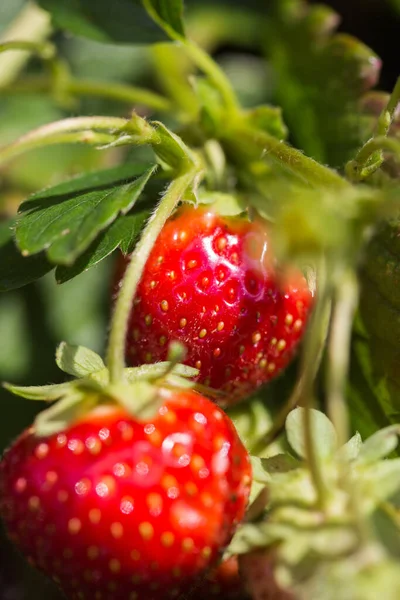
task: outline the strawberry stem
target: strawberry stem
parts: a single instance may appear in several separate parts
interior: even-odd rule
[[[198,173],[196,167],[184,173],[171,182],[154,213],[150,218],[140,239],[132,255],[122,281],[122,285],[116,302],[112,320],[107,355],[107,365],[109,369],[111,383],[118,383],[122,381],[124,376],[125,356],[125,341],[133,299],[136,293],[144,268],[153,246],[166,221],[187,190],[193,183]]]
[[[336,287],[333,313],[328,348],[327,396],[327,407],[328,415],[335,427],[338,437],[338,445],[341,446],[346,443],[349,438],[350,429],[348,411],[345,398],[345,390],[349,366],[351,334],[354,315],[358,304],[358,285],[355,273],[350,269],[341,278]]]
[[[383,151],[387,150],[400,156],[400,146],[397,140],[388,138],[391,126],[396,116],[397,109],[400,101],[400,77],[399,77],[386,106],[379,117],[377,124],[375,134],[360,149],[354,159],[348,162],[345,167],[346,174],[352,181],[360,181],[366,178],[372,174],[383,164],[384,160]]]
[[[251,146],[259,149],[260,154],[260,158],[265,155],[279,166],[287,170],[290,174],[295,176],[303,182],[313,187],[330,187],[338,189],[343,189],[348,188],[350,184],[335,171],[306,156],[299,150],[290,146],[283,141],[275,137],[264,131],[249,127],[242,123],[235,124],[233,121],[232,126],[223,131],[221,140],[236,148],[245,145]]]
[[[173,104],[165,97],[147,89],[111,81],[100,81],[85,79],[71,77],[65,84],[63,89],[64,93],[77,97],[88,96],[107,98],[129,104],[140,104],[157,111],[170,112],[173,110]],[[2,91],[2,93],[6,92],[15,93],[36,93],[51,92],[53,88],[53,83],[52,78],[45,76],[34,76],[16,83]]]
[[[304,430],[306,458],[317,494],[317,503],[322,511],[326,505],[326,486],[322,472],[322,466],[316,451],[312,430],[312,411],[314,400],[314,384],[324,347],[321,343],[321,331],[325,342],[331,311],[331,300],[326,279],[325,269],[322,265],[318,272],[318,296],[311,323],[306,336],[302,358],[303,375],[305,379],[299,404],[304,405]],[[317,362],[317,367],[313,364]]]
[[[270,430],[255,443],[251,448],[251,454],[256,455],[262,455],[265,450],[274,442],[283,431],[288,414],[297,406],[306,403],[303,399],[308,399],[312,394],[312,388],[320,366],[325,346],[328,333],[331,311],[331,302],[329,297],[326,293],[325,296],[319,298],[314,309],[310,326],[306,335],[303,351],[301,355],[301,359],[298,380],[289,398],[276,417]]]

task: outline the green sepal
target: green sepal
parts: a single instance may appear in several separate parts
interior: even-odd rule
[[[337,448],[337,435],[333,425],[325,414],[314,409],[310,409],[311,412],[310,417],[311,422],[312,438],[314,442],[315,449],[320,459],[326,459],[332,456]],[[306,439],[304,427],[305,409],[300,407],[290,412],[286,421],[286,432],[289,443],[292,448],[300,458],[306,458],[307,454],[305,438]]]
[[[387,457],[391,452],[395,450],[398,445],[400,432],[400,425],[392,425],[380,430],[367,439],[362,446],[357,458],[357,464],[368,464]]]
[[[70,345],[65,342],[61,342],[56,351],[56,364],[61,370],[68,374],[78,378],[84,377],[105,369],[104,363],[101,357],[93,351],[83,346],[78,346]]]
[[[69,383],[56,384],[41,386],[16,386],[10,383],[5,382],[1,385],[15,395],[31,400],[44,401],[52,402],[66,395],[73,387],[73,383],[67,382]]]
[[[210,192],[206,190],[200,190],[198,196],[199,204],[206,205],[210,208],[210,210],[222,216],[236,216],[246,213],[247,208],[247,204],[245,200],[239,196],[221,192]]]
[[[191,152],[181,139],[181,138],[169,130],[163,123],[154,121],[152,124],[156,126],[156,131],[160,139],[159,143],[153,145],[153,150],[162,163],[174,169],[179,173],[185,172],[192,168],[195,162],[195,160]]]
[[[34,425],[35,434],[40,437],[44,437],[52,435],[64,430],[72,423],[87,412],[96,405],[96,395],[91,396],[84,390],[77,389],[73,390],[54,405],[38,414],[35,420]]]
[[[344,461],[351,462],[357,459],[363,444],[361,436],[359,432],[355,432],[357,433],[345,444],[337,450],[336,457]]]
[[[140,380],[156,380],[162,377],[166,373],[169,368],[169,361],[165,361],[149,365],[142,365],[138,367],[128,368],[124,369],[125,378],[130,382],[134,382]],[[170,371],[171,374],[186,378],[191,378],[197,376],[199,372],[196,368],[178,363],[174,365]]]
[[[163,401],[160,396],[156,387],[145,381],[137,381],[132,384],[109,384],[106,391],[108,396],[114,400],[120,405],[131,415],[136,418],[144,420],[155,416]]]

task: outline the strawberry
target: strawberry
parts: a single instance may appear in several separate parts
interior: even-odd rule
[[[57,582],[68,598],[98,600],[155,600],[178,597],[190,590],[209,567],[216,563],[244,514],[249,492],[251,468],[248,456],[229,418],[213,403],[192,390],[160,388],[162,402],[154,417],[145,421],[129,414],[120,406],[105,403],[86,413],[62,431],[45,437],[36,436],[34,427],[25,431],[6,453],[0,465],[0,510],[9,536],[33,564]]]
[[[191,593],[190,600],[203,600],[206,596],[212,600],[247,600],[250,598],[246,592],[239,574],[238,559],[234,556],[221,562],[219,566],[206,575],[206,576]]]
[[[303,333],[312,300],[312,295],[301,272],[291,269],[290,274],[280,275],[270,245],[265,225],[238,217],[220,216],[203,206],[195,207],[184,205],[167,222],[153,248],[145,269],[132,310],[126,344],[127,361],[132,365],[165,360],[169,341],[177,340],[186,345],[188,351],[186,363],[199,369],[198,382],[226,392],[226,404],[232,404],[254,392],[259,386],[277,376],[288,364]],[[125,266],[118,264],[118,277]]]

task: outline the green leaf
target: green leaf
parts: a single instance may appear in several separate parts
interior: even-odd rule
[[[59,368],[63,371],[78,378],[90,375],[105,368],[102,358],[96,353],[89,349],[82,346],[75,346],[62,342],[58,347],[56,353],[56,362]]]
[[[146,170],[144,166],[136,166],[137,176],[132,182],[121,185],[110,185],[87,191],[60,194],[59,189],[52,195],[50,190],[45,191],[43,195],[37,194],[31,199],[23,204],[16,224],[16,240],[24,255],[33,254],[45,250],[50,261],[60,264],[71,265],[78,256],[87,249],[97,236],[117,218],[119,214],[124,214],[130,210],[141,194],[147,182],[154,172],[156,167],[152,166]]]
[[[34,281],[53,269],[53,265],[49,262],[44,254],[40,254],[30,257],[26,257],[22,256],[15,243],[13,238],[15,223],[15,219],[0,223],[0,293],[21,287]]]
[[[127,44],[138,44],[159,42],[166,39],[165,33],[156,26],[146,13],[139,0],[113,0],[112,5],[109,0],[70,0],[66,2],[58,0],[39,0],[39,4],[51,13],[54,22],[57,26],[78,36],[85,37],[101,42],[115,42]]]
[[[312,436],[316,452],[321,459],[330,458],[337,448],[337,435],[332,423],[324,413],[311,408],[311,424]],[[288,440],[290,445],[299,457],[306,458],[306,447],[304,427],[304,408],[299,407],[290,412],[286,420],[286,431]]]
[[[183,19],[183,0],[142,0],[145,7],[148,13],[161,28],[173,39],[185,38]]]
[[[112,253],[118,246],[125,255],[132,251],[144,224],[150,214],[150,211],[144,210],[132,215],[122,216],[115,221],[111,226],[102,233],[97,238],[81,256],[80,255],[71,267],[57,266],[55,275],[58,283],[63,283],[96,265]]]
[[[353,157],[356,151],[371,135],[376,119],[360,114],[359,101],[364,92],[376,84],[380,70],[381,62],[372,51],[355,38],[342,34],[331,34],[340,20],[331,8],[321,5],[309,6],[302,0],[275,0],[270,3],[268,25],[264,36],[267,56],[275,69],[277,86],[276,95],[277,104],[283,107],[284,117],[297,145],[314,158],[332,166],[340,166]]]
[[[45,401],[53,401],[62,397],[70,391],[72,387],[70,383],[55,384],[40,386],[18,386],[8,383],[3,383],[4,387],[14,394],[30,400]]]
[[[33,194],[28,198],[28,202],[34,200],[50,199],[58,197],[61,198],[78,193],[93,191],[99,188],[103,188],[111,187],[118,184],[127,183],[135,179],[146,171],[151,165],[144,163],[128,163],[113,168],[98,170],[82,174],[62,182],[56,185],[42,190]]]

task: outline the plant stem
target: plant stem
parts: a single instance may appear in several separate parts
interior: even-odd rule
[[[396,111],[400,101],[400,77],[399,77],[393,90],[386,107],[382,112],[378,120],[374,136],[365,143],[358,152],[354,159],[348,162],[345,167],[346,174],[351,180],[358,181],[366,178],[372,174],[382,165],[384,160],[383,151],[388,150],[400,156],[400,145],[397,140],[388,138],[391,126],[396,115]]]
[[[20,13],[16,19],[0,38],[1,43],[5,43],[17,39],[22,39],[26,42],[39,45],[45,41],[51,32],[50,15],[46,12],[33,4],[29,3]],[[7,86],[16,78],[30,56],[30,52],[11,52],[0,55],[0,87]]]
[[[72,143],[107,144],[115,141],[121,133],[126,131],[129,126],[129,121],[121,118],[113,117],[93,116],[95,117],[78,117],[66,119],[48,124],[38,128],[21,137],[12,143],[0,149],[0,164],[3,164],[17,156],[29,150],[53,144],[66,143]],[[93,130],[101,130],[97,132]]]
[[[223,133],[223,140],[236,146],[243,144],[248,144],[258,149],[260,153],[260,158],[264,155],[271,159],[291,174],[297,176],[302,182],[315,187],[324,186],[344,189],[350,185],[346,180],[333,170],[324,166],[312,159],[306,156],[300,151],[290,146],[284,142],[263,131],[244,126],[237,126],[233,125],[231,129],[227,128],[226,132]]]
[[[117,383],[122,381],[125,363],[125,341],[133,299],[136,293],[144,268],[154,244],[166,221],[197,175],[197,171],[194,169],[183,174],[176,179],[172,181],[154,213],[150,218],[132,256],[125,273],[120,291],[118,295],[112,320],[107,355],[107,365],[109,369],[111,383]]]
[[[231,112],[238,112],[239,108],[239,104],[235,93],[227,77],[223,71],[210,55],[194,42],[186,39],[182,44],[186,52],[193,61],[209,78],[218,90],[225,104],[226,109]]]
[[[357,278],[353,271],[349,270],[336,286],[334,307],[328,349],[327,397],[327,412],[336,430],[338,437],[338,445],[341,446],[346,443],[349,438],[350,431],[348,411],[345,398],[345,390],[349,366],[352,325],[358,301],[358,289]]]
[[[395,86],[390,96],[388,103],[386,107],[380,116],[378,120],[376,131],[376,137],[381,136],[387,136],[389,132],[392,123],[395,116],[396,110],[400,101],[400,76],[396,82]]]
[[[358,153],[355,159],[347,163],[345,168],[347,176],[354,181],[360,181],[366,178],[375,172],[382,164],[384,160],[383,156],[379,154],[370,166],[367,163],[375,153],[379,153],[386,150],[400,157],[400,142],[396,139],[383,136],[379,136],[369,139]]]
[[[22,40],[11,40],[11,41],[0,43],[0,53],[16,50],[22,51],[26,51],[37,54],[38,56],[48,58],[54,53],[54,49],[53,45],[47,42],[38,42]]]
[[[307,332],[301,359],[298,379],[294,389],[288,400],[276,417],[270,430],[252,446],[251,453],[257,455],[261,454],[268,446],[274,442],[281,433],[284,427],[287,416],[297,405],[304,405],[312,394],[312,387],[319,369],[325,346],[328,333],[331,310],[331,303],[329,297],[326,295],[317,301],[309,328]]]
[[[173,105],[167,98],[148,90],[141,88],[114,82],[108,82],[85,79],[76,79],[72,78],[65,83],[64,91],[68,94],[78,96],[92,96],[112,99],[132,105],[139,104],[161,112],[171,112],[173,109]],[[52,92],[52,79],[44,76],[30,78],[17,83],[5,90],[1,90],[1,93],[29,93]]]

